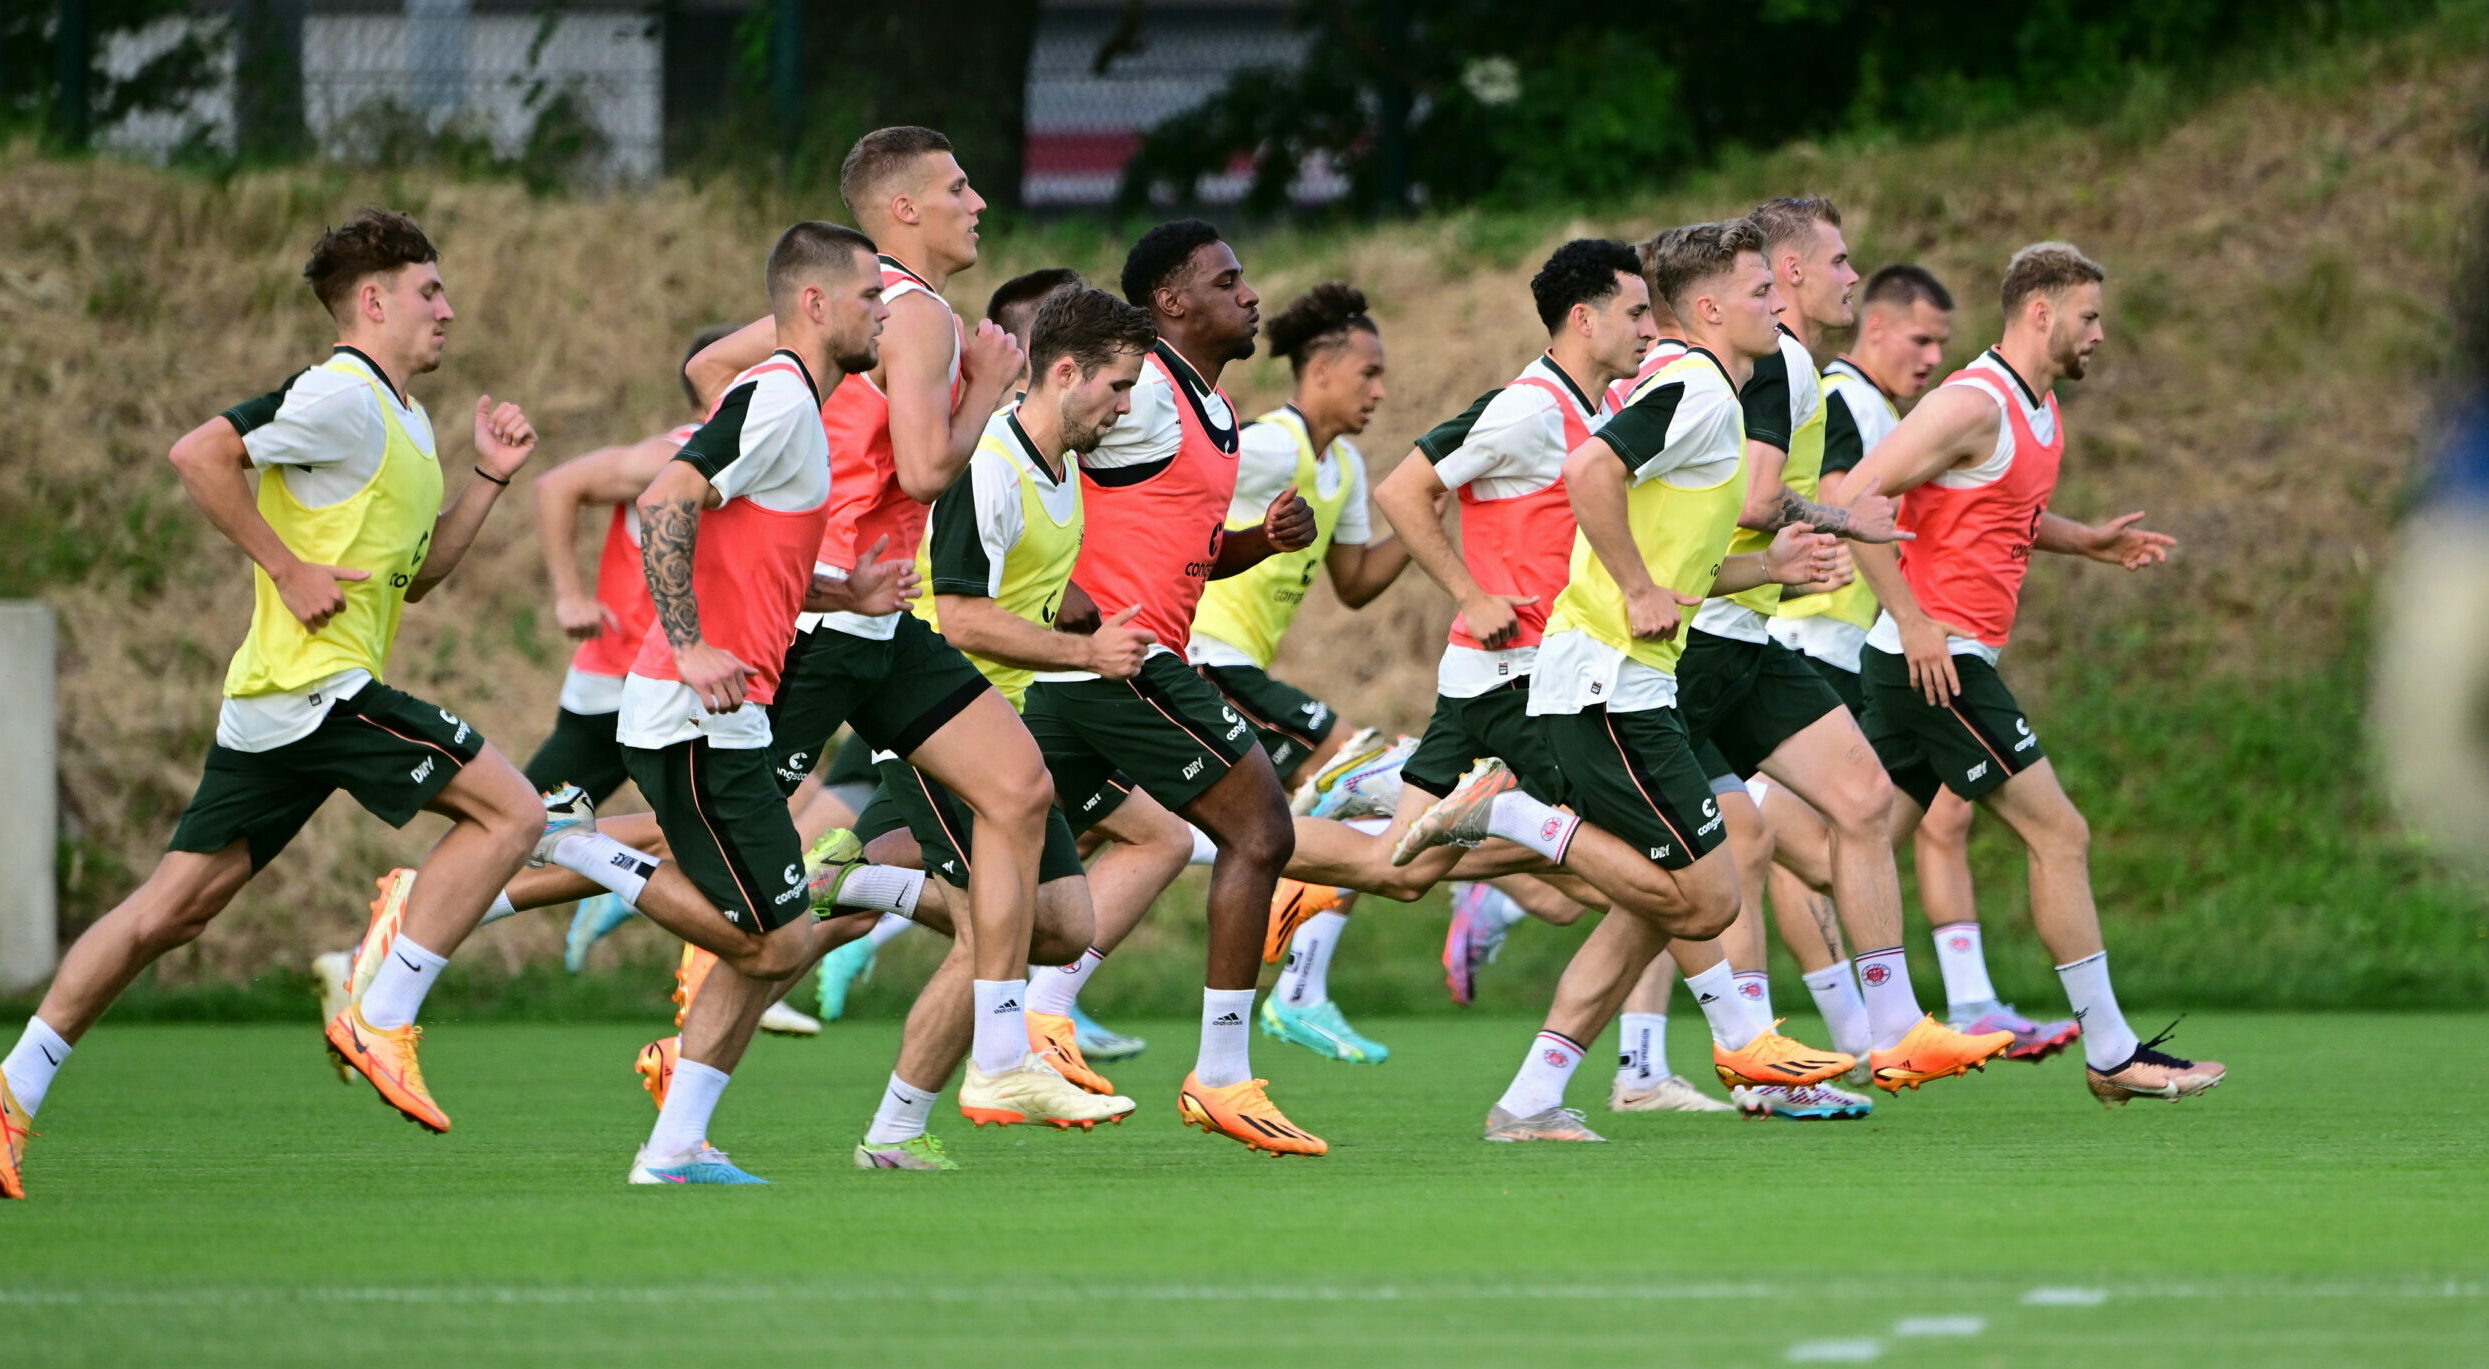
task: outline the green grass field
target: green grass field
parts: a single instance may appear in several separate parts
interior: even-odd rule
[[[1862,1124],[1606,1115],[1602,1050],[1574,1088],[1611,1145],[1487,1147],[1475,1128],[1529,1038],[1526,1018],[1374,1022],[1398,1053],[1382,1068],[1345,1067],[1257,1040],[1257,1061],[1292,1114],[1333,1141],[1327,1160],[1268,1160],[1177,1126],[1171,1095],[1189,1060],[1191,1023],[1137,1023],[1161,1044],[1116,1074],[1143,1107],[1129,1125],[1092,1135],[970,1129],[945,1107],[936,1124],[966,1169],[952,1176],[856,1172],[847,1160],[896,1043],[889,1023],[840,1024],[819,1041],[761,1041],[722,1108],[719,1139],[774,1188],[634,1191],[622,1173],[651,1115],[628,1066],[644,1034],[623,1026],[435,1025],[426,1063],[457,1131],[427,1137],[329,1076],[311,1026],[107,1026],[90,1037],[54,1091],[32,1159],[33,1201],[0,1208],[0,1361],[12,1365],[285,1364],[600,1365],[1089,1363],[1724,1365],[1866,1360],[1902,1366],[2437,1364],[2489,1352],[2489,1261],[2481,1184],[2489,1037],[2479,1016],[2195,1016],[2179,1043],[2231,1062],[2234,1082],[2199,1102],[2102,1112],[2083,1091],[2075,1062],[2004,1066],[1888,1103]],[[1677,1064],[1699,1067],[1699,1024],[1689,1012],[1673,1031]]]

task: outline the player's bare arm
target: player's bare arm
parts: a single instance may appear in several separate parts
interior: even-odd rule
[[[765,316],[705,347],[685,364],[684,376],[698,397],[698,406],[704,414],[712,409],[736,376],[765,360],[778,345],[775,317]]]
[[[1569,454],[1562,469],[1570,504],[1583,537],[1617,585],[1628,606],[1628,627],[1637,638],[1665,640],[1674,636],[1683,622],[1682,609],[1700,604],[1703,595],[1683,595],[1652,580],[1632,534],[1627,512],[1626,470],[1616,450],[1596,434]]]
[[[1420,569],[1455,598],[1464,628],[1489,651],[1508,645],[1521,627],[1515,609],[1534,601],[1531,596],[1492,595],[1485,592],[1466,569],[1466,562],[1441,523],[1442,509],[1451,496],[1423,453],[1414,450],[1376,487],[1374,499],[1393,527],[1396,541]]]
[[[1339,600],[1350,609],[1359,608],[1372,601],[1394,582],[1410,561],[1409,548],[1395,536],[1386,537],[1360,545],[1333,544],[1326,552],[1325,568]]]
[[[1803,524],[1790,524],[1777,531],[1771,544],[1763,551],[1725,557],[1711,590],[1715,596],[1737,593],[1767,583],[1803,588],[1810,593],[1828,592],[1850,582],[1850,563],[1837,536],[1816,531]]]
[[[2002,416],[1992,400],[1965,387],[1939,387],[1922,400],[1892,433],[1849,473],[1842,490],[1853,502],[1876,495],[1896,497],[1950,470],[1972,465],[1993,450]],[[1949,637],[1971,635],[1957,626],[1933,620],[1923,611],[1901,575],[1897,555],[1889,546],[1862,544],[1854,551],[1856,570],[1868,582],[1899,631],[1912,682],[1933,704],[1943,704],[1959,692],[1959,679],[1951,660]]]
[[[439,516],[421,565],[406,592],[407,603],[419,602],[462,561],[498,497],[536,449],[539,438],[516,403],[496,403],[487,395],[478,397],[474,430],[475,472],[452,505]]]
[[[1242,573],[1271,555],[1298,550],[1311,545],[1319,530],[1310,506],[1291,483],[1268,507],[1264,523],[1256,527],[1229,531],[1222,540],[1220,552],[1208,578],[1216,580]]]
[[[596,449],[544,472],[533,481],[540,546],[553,595],[556,621],[571,640],[591,640],[616,626],[613,615],[582,578],[575,546],[579,509],[586,504],[619,505],[634,501],[678,450],[664,434],[633,443]]]
[[[691,463],[676,461],[669,464],[637,501],[642,523],[643,564],[658,622],[674,652],[679,677],[712,713],[730,712],[744,702],[746,677],[759,672],[727,651],[705,644],[694,587],[693,566],[700,512],[722,502],[708,480]]]
[[[964,652],[1010,666],[1036,670],[1083,670],[1108,679],[1127,679],[1137,675],[1149,647],[1157,642],[1153,633],[1129,625],[1140,609],[1132,606],[1106,618],[1092,634],[1076,635],[1055,631],[1012,612],[983,596],[940,594],[934,598],[943,635]]]
[[[1025,360],[1017,341],[990,320],[980,321],[966,340],[961,356],[962,380],[960,402],[953,406],[949,366],[955,326],[953,314],[936,297],[912,292],[892,301],[882,343],[882,380],[888,399],[891,448],[900,486],[913,499],[930,504],[958,479],[974,452],[987,421]]]
[[[1855,506],[1810,500],[1789,487],[1781,480],[1787,453],[1772,444],[1748,439],[1746,447],[1750,483],[1747,502],[1740,516],[1740,525],[1756,532],[1776,532],[1790,524],[1805,523],[1816,531],[1863,542],[1906,540],[1908,535],[1896,531],[1897,500],[1880,496],[1858,501]]]
[[[286,607],[307,631],[315,632],[344,607],[344,595],[337,582],[369,579],[369,571],[304,562],[296,556],[258,510],[248,474],[251,465],[242,436],[230,421],[219,415],[178,439],[168,454],[188,495],[223,535],[246,553],[274,582]]]
[[[2165,562],[2177,543],[2173,536],[2137,526],[2147,514],[2136,510],[2095,526],[2052,513],[2043,513],[2033,544],[2040,550],[2085,558],[2131,571]]]
[[[845,577],[815,574],[802,605],[806,612],[846,612],[876,618],[899,611],[915,600],[920,590],[920,576],[913,560],[883,560],[889,539],[886,535],[876,540],[858,559],[858,565]]]

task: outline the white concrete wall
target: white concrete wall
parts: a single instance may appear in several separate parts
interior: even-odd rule
[[[47,982],[58,958],[58,929],[55,900],[58,851],[57,802],[55,625],[50,605],[34,601],[0,601],[0,726],[0,839],[0,992],[18,992]]]

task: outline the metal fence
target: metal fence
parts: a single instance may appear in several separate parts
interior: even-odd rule
[[[216,50],[212,81],[95,131],[98,145],[161,159],[188,148],[232,151],[271,118],[284,124],[279,143],[313,156],[379,163],[442,153],[607,185],[664,175],[682,141],[667,109],[669,89],[680,99],[680,66],[718,63],[717,44],[733,42],[766,0],[217,0],[139,28],[101,35],[98,58],[107,81],[126,80],[183,38],[204,38]],[[1287,23],[1289,0],[1052,0],[1039,4],[1026,84],[1023,202],[1038,206],[1093,206],[1113,199],[1125,164],[1154,125],[1199,103],[1244,67],[1296,65],[1309,39]],[[1340,193],[1338,178],[1310,167],[1298,198],[1320,202]],[[1213,177],[1199,189],[1213,203],[1242,193],[1243,176]],[[810,14],[836,15],[837,6],[813,5]]]

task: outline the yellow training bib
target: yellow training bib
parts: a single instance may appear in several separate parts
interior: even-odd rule
[[[1627,519],[1645,566],[1654,583],[1687,596],[1707,595],[1729,550],[1749,485],[1741,419],[1735,426],[1734,445],[1718,454],[1733,473],[1709,487],[1680,487],[1664,476],[1628,484]],[[1567,584],[1553,604],[1546,632],[1579,630],[1650,667],[1671,674],[1684,646],[1686,627],[1665,641],[1637,638],[1631,632],[1625,599],[1618,585],[1582,534],[1576,532]],[[1723,385],[1727,381],[1709,355],[1691,351],[1650,376],[1636,392],[1678,381],[1699,383],[1706,369]],[[1689,627],[1693,608],[1683,610]]]
[[[248,636],[231,661],[223,693],[230,698],[290,692],[345,670],[360,668],[381,679],[400,622],[407,590],[421,565],[441,509],[443,480],[434,451],[416,442],[398,420],[393,396],[347,361],[331,361],[327,368],[367,379],[373,389],[385,430],[385,450],[379,469],[364,487],[338,504],[313,509],[293,498],[283,465],[262,471],[256,501],[258,510],[290,550],[305,562],[367,570],[369,579],[339,582],[345,606],[316,632],[307,632],[285,605],[267,572],[254,566],[254,612]]]
[[[1194,619],[1194,634],[1229,644],[1246,653],[1259,666],[1267,670],[1324,562],[1348,500],[1359,487],[1344,463],[1362,460],[1346,440],[1334,441],[1330,454],[1343,465],[1337,489],[1327,497],[1320,492],[1319,462],[1303,417],[1291,406],[1283,406],[1255,419],[1255,425],[1273,425],[1293,438],[1298,454],[1294,483],[1314,513],[1318,531],[1313,543],[1295,552],[1275,553],[1242,574],[1208,583]],[[1244,522],[1229,522],[1229,531],[1258,526],[1263,515],[1255,510]]]
[[[998,606],[1041,626],[1052,628],[1080,551],[1084,528],[1081,481],[1077,462],[1066,458],[1061,487],[1016,435],[1017,425],[994,424],[985,431],[972,462],[1002,462],[1013,472],[1021,516],[1021,534],[1005,554],[994,599]],[[967,652],[969,660],[1018,710],[1034,672]],[[920,540],[917,570],[926,589],[914,602],[911,610],[939,632],[940,624],[933,591],[932,537]],[[944,498],[974,498],[973,486],[965,480]],[[1048,491],[1055,492],[1054,505],[1048,505]]]

